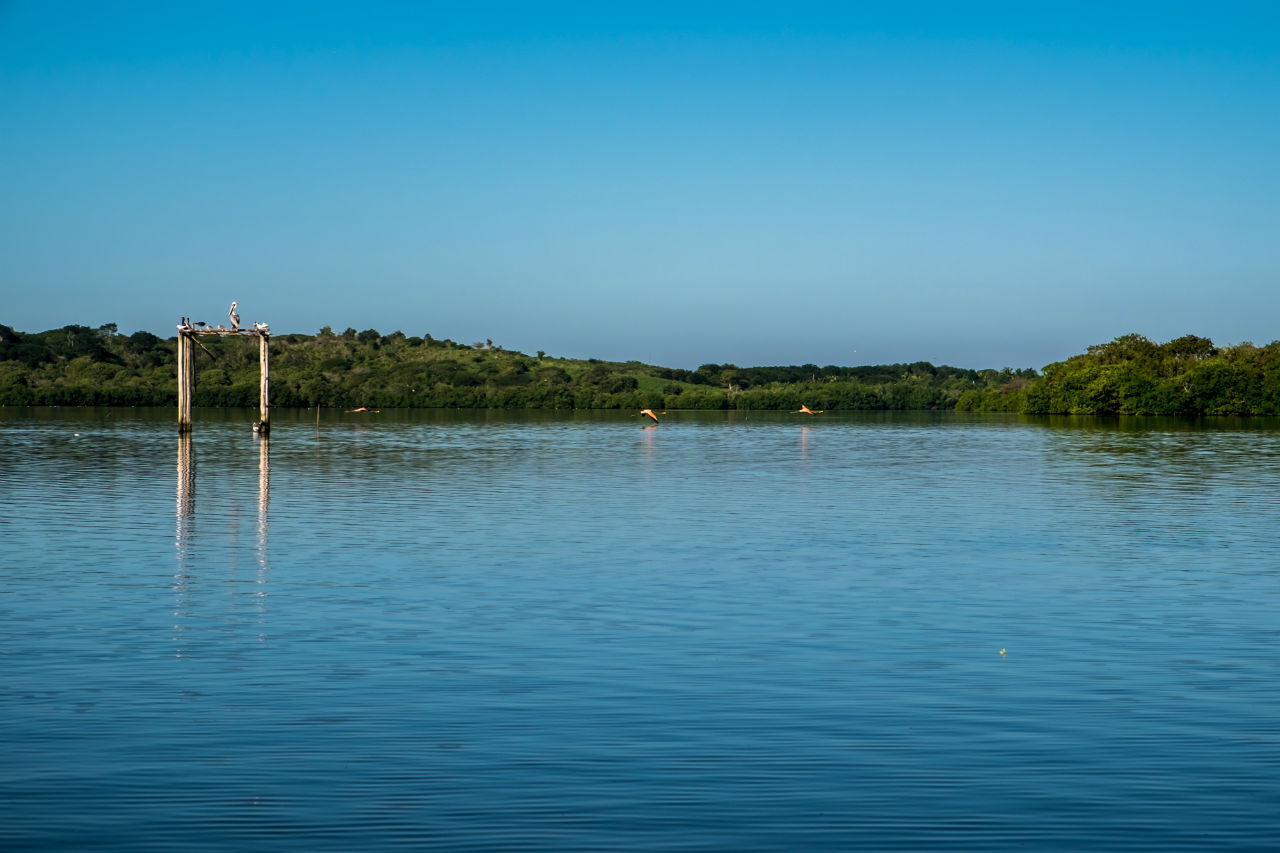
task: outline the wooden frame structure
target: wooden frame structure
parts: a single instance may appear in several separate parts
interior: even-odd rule
[[[192,429],[191,409],[194,386],[194,346],[199,344],[197,338],[203,335],[245,337],[257,337],[259,345],[260,371],[260,417],[253,425],[254,433],[266,438],[270,431],[269,408],[269,327],[264,323],[257,323],[250,329],[216,327],[208,328],[201,324],[194,324],[184,316],[178,326],[178,430],[180,435],[189,434]]]

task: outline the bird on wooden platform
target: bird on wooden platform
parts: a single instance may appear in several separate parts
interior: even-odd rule
[[[659,421],[656,413],[651,409],[646,408],[641,410],[639,414],[648,416],[653,419],[655,423]],[[667,413],[665,411],[660,413],[664,415]]]
[[[193,325],[202,328],[208,324],[204,321],[195,321]]]
[[[820,414],[824,412],[824,410],[812,410],[805,405],[802,404],[801,408],[794,413],[804,413],[812,415]]]
[[[240,316],[236,311],[238,304],[237,302],[233,301],[228,315],[231,322],[231,330],[235,331],[239,329],[240,321],[241,320]]]

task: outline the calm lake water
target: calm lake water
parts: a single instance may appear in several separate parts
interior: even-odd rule
[[[277,412],[269,444],[251,434],[252,412],[197,411],[193,438],[179,441],[173,410],[4,409],[0,423],[0,849],[617,850],[1280,850],[1280,422],[1034,419],[1013,416],[676,413],[655,427],[622,413]]]

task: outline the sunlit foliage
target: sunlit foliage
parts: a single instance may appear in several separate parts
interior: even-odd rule
[[[1086,353],[1047,366],[1042,377],[1032,383],[1025,392],[1023,411],[1036,413],[1111,414],[1280,415],[1280,341],[1259,348],[1250,343],[1218,348],[1209,339],[1187,335],[1160,345],[1140,335],[1129,334],[1106,344],[1089,347]]]
[[[326,326],[315,335],[285,334],[271,338],[271,404],[282,407],[417,407],[587,409],[725,409],[794,411],[802,404],[827,410],[925,410],[1016,411],[1037,374],[1032,370],[970,370],[922,363],[849,367],[815,365],[742,367],[732,364],[705,364],[692,371],[629,362],[563,359],[508,350],[490,340],[467,345],[437,338],[350,328],[339,335]],[[99,327],[71,326],[39,333],[21,333],[0,325],[0,405],[176,405],[176,341],[144,332],[120,336],[115,323]],[[254,407],[258,402],[258,351],[254,341],[202,335],[196,348],[194,405]],[[1188,343],[1186,353],[1200,352]]]

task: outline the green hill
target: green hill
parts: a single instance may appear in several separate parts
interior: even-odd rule
[[[640,408],[794,410],[802,404],[825,409],[943,410],[957,408],[1016,411],[1022,389],[1037,376],[1034,370],[972,370],[921,363],[849,367],[812,365],[742,368],[732,364],[706,364],[692,371],[640,363],[568,359],[510,351],[489,342],[475,344],[350,329],[338,335],[326,327],[316,335],[286,334],[271,338],[272,405],[286,407],[403,407],[636,409]],[[99,405],[176,406],[176,338],[163,339],[146,332],[120,336],[114,323],[95,328],[75,325],[38,333],[22,333],[0,324],[0,405]],[[258,349],[242,340],[205,336],[196,350],[195,406],[256,406],[258,402]]]
[[[796,410],[802,404],[829,410],[938,410],[1092,414],[1280,415],[1280,343],[1217,347],[1209,339],[1189,335],[1161,344],[1133,333],[1046,367],[1042,376],[1032,369],[975,370],[916,363],[849,367],[816,365],[741,367],[731,364],[704,364],[693,371],[629,362],[569,359],[509,351],[488,341],[475,344],[350,329],[338,335],[326,327],[316,335],[288,334],[272,337],[272,405],[284,407],[450,407],[467,408]],[[73,325],[38,333],[21,333],[0,324],[0,405],[176,406],[176,338],[163,339],[146,331],[120,336],[114,323],[95,328]],[[258,349],[241,339],[206,336],[196,351],[195,406],[252,407],[258,404]]]

